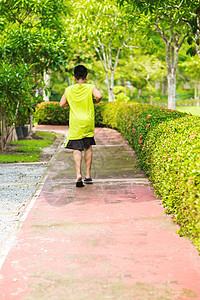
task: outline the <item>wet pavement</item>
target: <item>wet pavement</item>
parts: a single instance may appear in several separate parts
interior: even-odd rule
[[[172,222],[171,217],[166,216],[159,200],[155,196],[152,186],[138,166],[137,158],[132,150],[117,131],[105,128],[98,128],[95,135],[97,144],[94,148],[92,175],[95,183],[79,189],[75,187],[75,172],[72,151],[65,149],[62,144],[51,161],[44,183],[25,211],[26,216],[20,221],[23,225],[16,235],[16,237],[0,271],[0,300],[20,299],[97,300],[108,299],[119,300],[182,299],[200,299],[200,258],[192,243],[174,233],[179,227]],[[52,127],[46,127],[46,130],[57,129]]]

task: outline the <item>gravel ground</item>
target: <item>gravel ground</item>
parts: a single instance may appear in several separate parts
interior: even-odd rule
[[[40,180],[47,166],[47,162],[42,164],[0,164],[0,245],[4,242],[8,234],[12,229],[18,219],[19,213],[29,200],[34,192],[37,184]]]

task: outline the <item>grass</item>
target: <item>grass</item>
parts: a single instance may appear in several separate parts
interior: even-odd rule
[[[16,146],[15,151],[22,152],[37,152],[41,153],[42,151],[43,150],[39,148],[34,146],[29,145],[25,145],[27,146],[17,147]]]
[[[52,144],[52,141],[50,140],[19,140],[21,141],[16,141],[9,143],[12,145],[23,145],[25,146],[41,148],[48,147]]]
[[[185,106],[181,107],[178,107],[175,109],[181,112],[184,112],[189,113],[196,116],[200,116],[200,105],[199,107],[197,106]]]
[[[23,162],[38,162],[39,160],[39,155],[37,154],[31,153],[33,154],[0,154],[0,163],[6,163]]]
[[[50,141],[54,141],[56,137],[56,135],[54,133],[42,131],[39,131],[36,133],[38,137],[42,137],[42,138]]]
[[[38,162],[42,153],[42,148],[50,146],[56,138],[56,134],[49,132],[37,132],[33,135],[33,139],[29,140],[23,140],[11,142],[10,144],[12,148],[12,153],[0,154],[0,163],[4,163],[25,162]],[[15,147],[15,145],[19,145],[19,147]]]

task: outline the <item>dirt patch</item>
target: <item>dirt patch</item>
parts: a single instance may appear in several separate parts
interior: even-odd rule
[[[58,148],[61,143],[62,143],[64,136],[61,134],[56,134],[56,138],[53,143],[50,147],[46,147],[42,149],[42,153],[40,157],[40,161],[42,162],[44,161],[48,161],[50,160],[52,156]]]

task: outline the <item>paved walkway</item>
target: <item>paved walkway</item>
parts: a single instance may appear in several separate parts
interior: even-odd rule
[[[117,300],[192,299],[200,299],[200,257],[191,243],[175,234],[177,227],[168,216],[164,215],[164,210],[155,196],[151,185],[138,167],[135,155],[118,132],[108,129],[96,129],[97,146],[94,147],[93,175],[94,185],[87,185],[83,188],[75,188],[74,180],[75,176],[72,153],[63,147],[59,148],[50,165],[42,187],[37,193],[39,197],[34,197],[27,208],[23,217],[24,222],[16,237],[16,241],[9,253],[0,271],[0,300],[18,299],[45,300],[97,300],[110,299]]]

